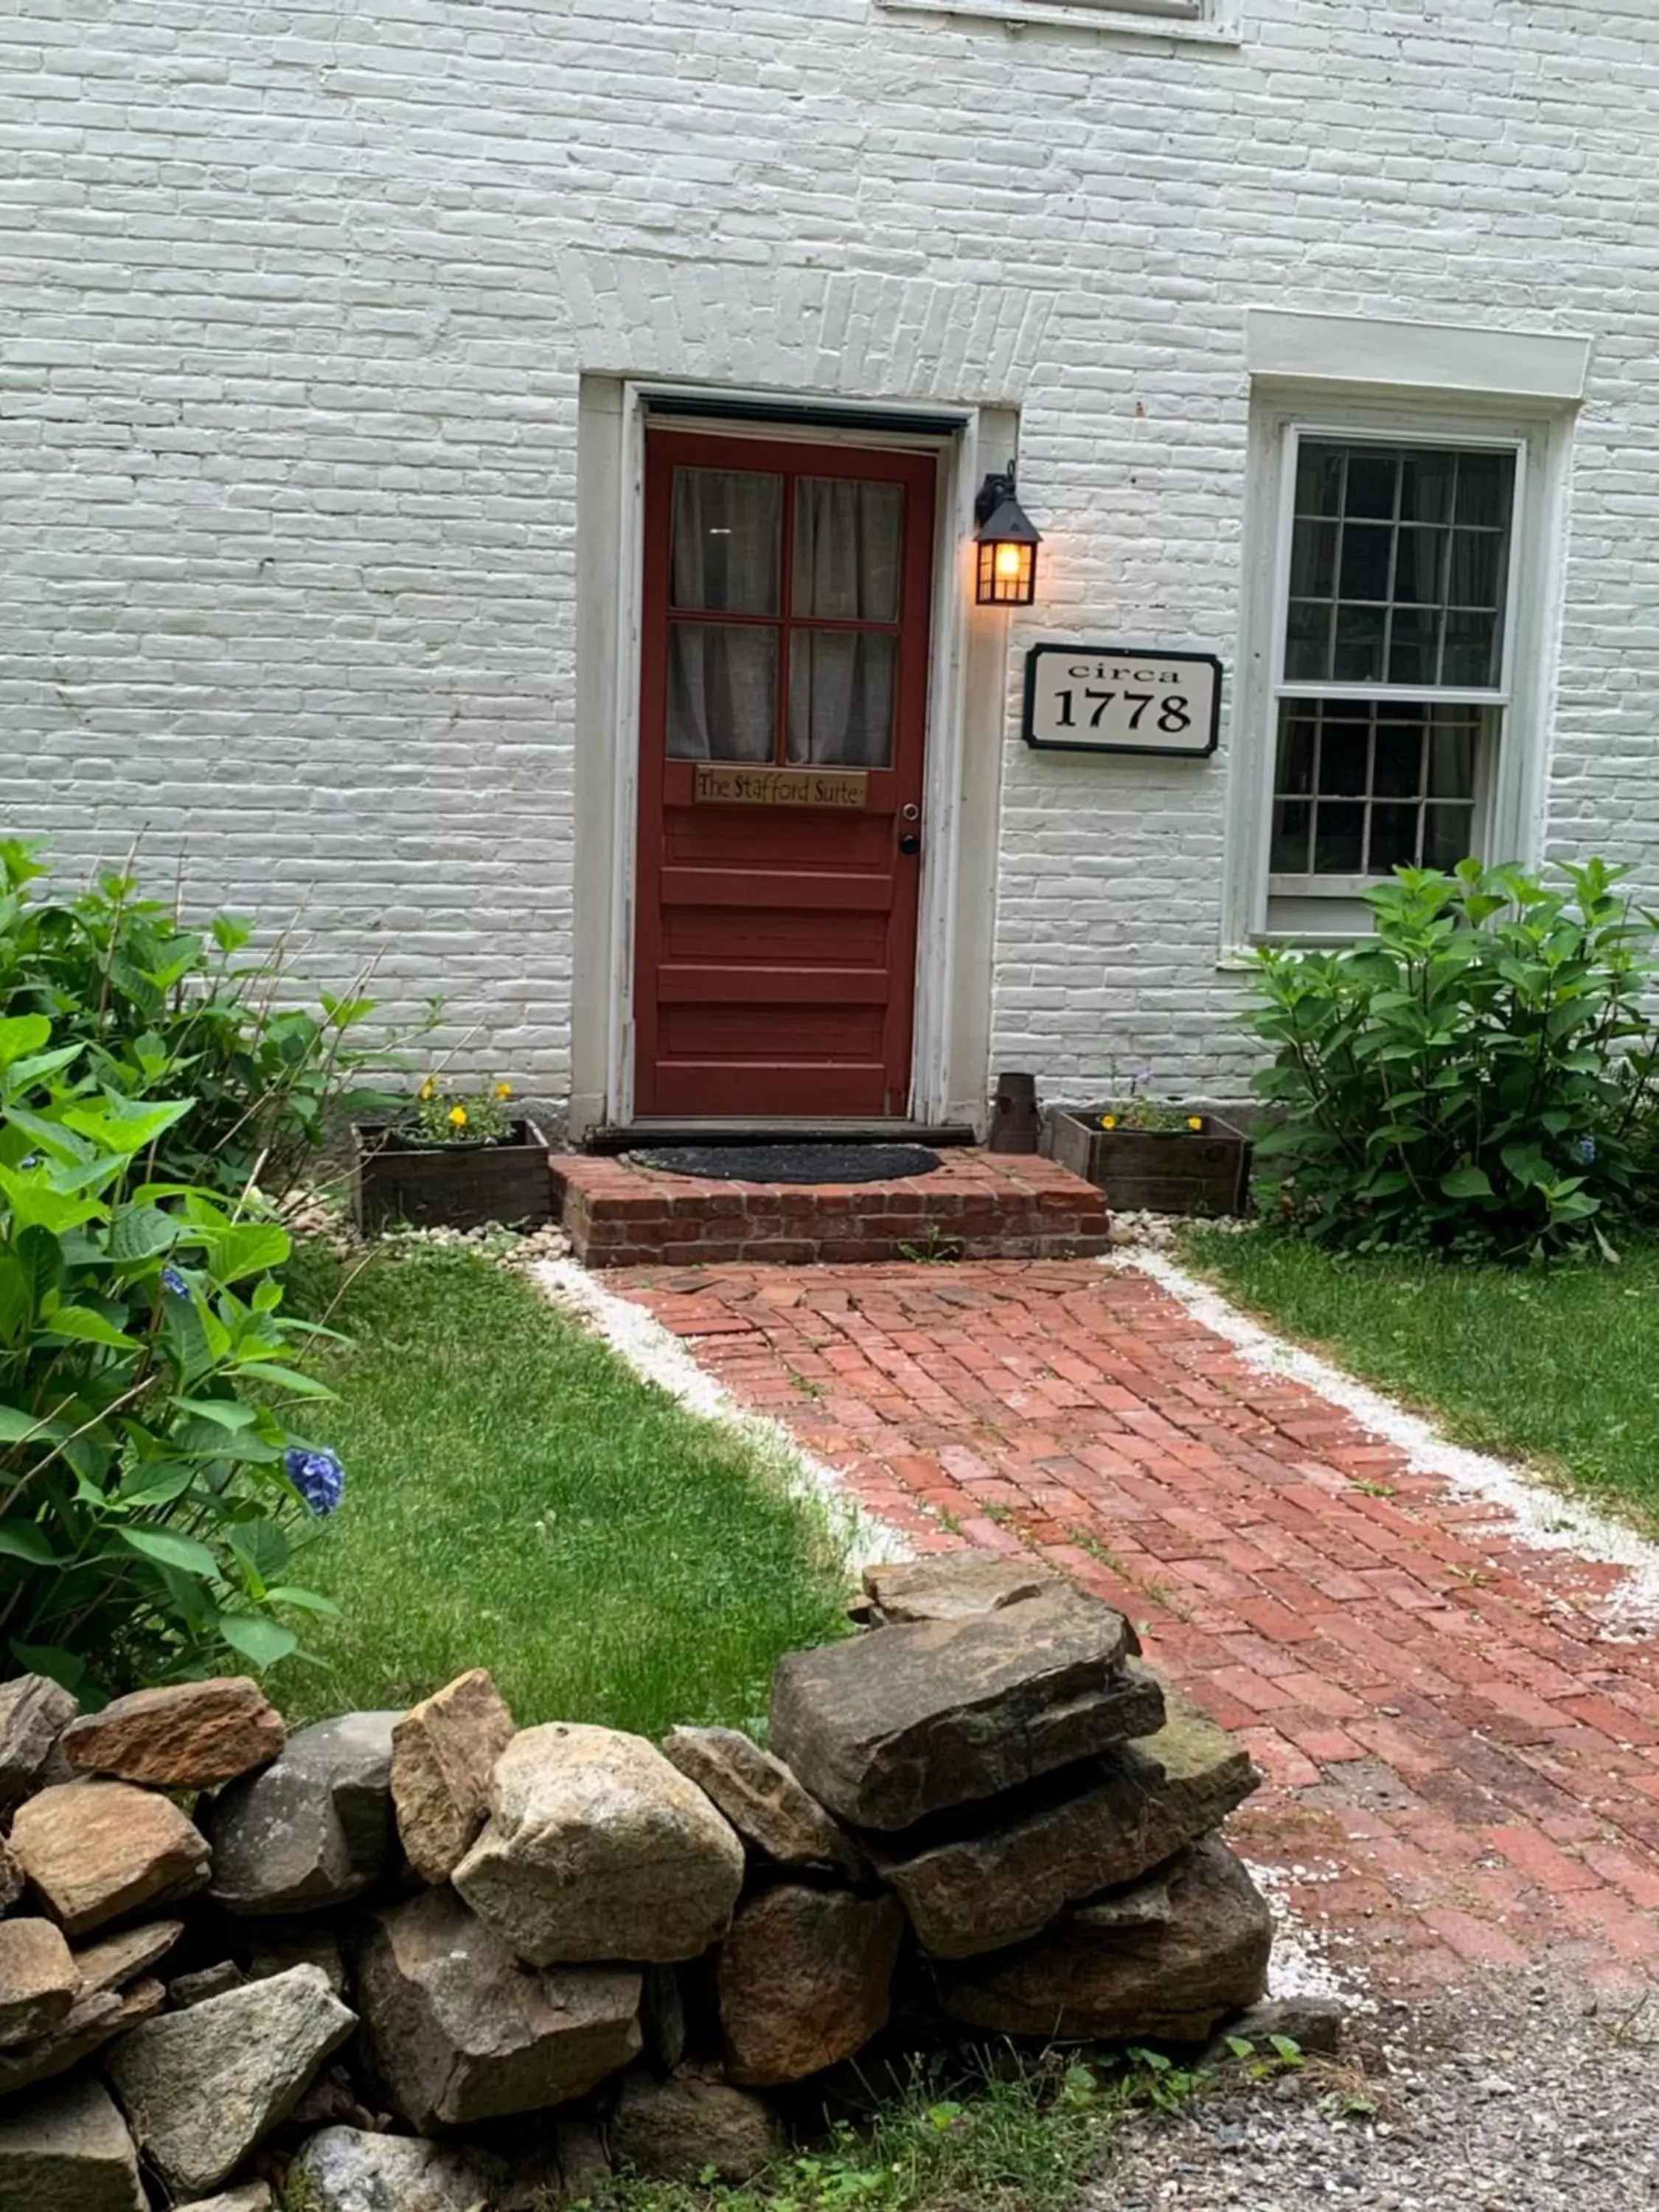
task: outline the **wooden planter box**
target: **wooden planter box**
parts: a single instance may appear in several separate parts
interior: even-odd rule
[[[368,1235],[396,1224],[469,1229],[493,1222],[519,1229],[543,1225],[551,1219],[552,1189],[547,1142],[535,1123],[524,1120],[514,1124],[508,1140],[493,1145],[427,1146],[414,1143],[394,1127],[366,1125],[354,1129],[356,1148],[355,1188],[356,1215],[359,1230]]]
[[[1244,1134],[1218,1116],[1205,1115],[1201,1130],[1102,1129],[1097,1124],[1109,1107],[1054,1111],[1050,1117],[1050,1147],[1053,1158],[1103,1190],[1114,1210],[1212,1217],[1246,1212],[1252,1148]]]

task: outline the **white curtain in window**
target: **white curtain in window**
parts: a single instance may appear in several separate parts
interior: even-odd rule
[[[767,763],[774,758],[776,714],[777,632],[766,627],[675,621],[671,624],[668,673],[668,755],[673,758]]]
[[[778,611],[782,477],[758,472],[683,468],[675,471],[672,526],[672,605],[679,610],[771,615]]]
[[[791,763],[880,769],[891,765],[895,638],[879,632],[797,630],[791,642],[788,755]]]
[[[742,614],[774,614],[778,611],[782,477],[759,472],[681,468],[675,473],[671,572],[672,605],[677,609]],[[768,762],[774,757],[778,674],[776,632],[764,626],[675,621],[670,626],[668,684],[668,753],[674,758]]]
[[[793,557],[793,614],[831,621],[891,623],[898,619],[903,536],[903,486],[845,479],[801,478],[796,485]],[[798,629],[792,637],[789,686],[788,758],[793,763],[880,769],[891,763],[896,639],[889,633]]]

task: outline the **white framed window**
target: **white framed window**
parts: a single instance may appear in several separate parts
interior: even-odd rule
[[[1524,504],[1525,444],[1445,436],[1407,441],[1293,425],[1285,439],[1274,640],[1269,900],[1352,899],[1401,865],[1450,866],[1480,847],[1485,799],[1511,702],[1516,523]]]
[[[885,13],[943,15],[1017,25],[1023,23],[1076,27],[1097,32],[1238,44],[1243,0],[875,0]]]
[[[1311,397],[1304,405],[1268,390],[1254,409],[1250,562],[1233,775],[1225,943],[1269,938],[1352,938],[1371,926],[1362,894],[1402,864],[1449,867],[1471,854],[1486,860],[1536,859],[1559,585],[1566,428],[1559,415],[1529,410],[1509,416],[1450,398],[1440,410]]]

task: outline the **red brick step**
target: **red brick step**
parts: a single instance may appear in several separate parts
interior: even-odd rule
[[[924,1176],[861,1184],[773,1185],[671,1175],[616,1158],[560,1155],[551,1160],[555,1205],[579,1259],[596,1267],[724,1264],[739,1261],[863,1263],[933,1256],[972,1260],[1049,1260],[1097,1257],[1109,1249],[1109,1218],[1103,1193],[1070,1171],[1038,1157],[996,1155],[966,1148],[943,1154],[940,1168]]]

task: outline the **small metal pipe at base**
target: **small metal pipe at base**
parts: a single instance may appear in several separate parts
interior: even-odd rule
[[[998,1076],[988,1146],[989,1152],[1006,1154],[1036,1154],[1039,1150],[1042,1131],[1042,1112],[1037,1099],[1035,1075],[1025,1073],[1004,1073]]]

